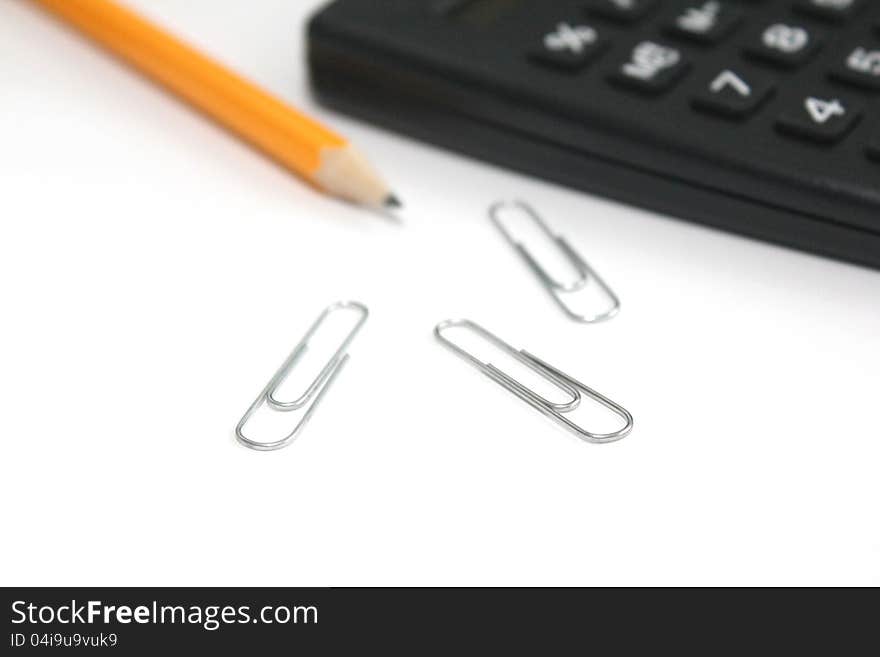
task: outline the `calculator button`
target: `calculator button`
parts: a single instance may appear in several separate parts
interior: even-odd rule
[[[805,62],[819,46],[818,36],[803,26],[778,22],[766,26],[746,48],[749,54],[760,59],[779,65],[791,67],[797,66]]]
[[[645,16],[656,4],[656,0],[590,0],[586,5],[586,9],[591,12],[606,18],[623,22],[633,22]]]
[[[567,23],[563,22],[558,24],[554,30],[548,32],[541,41],[529,54],[532,59],[546,65],[563,70],[573,72],[580,70],[605,47],[605,43],[595,29],[588,25]]]
[[[693,98],[693,105],[701,110],[730,118],[744,118],[755,111],[774,91],[774,85],[768,78],[754,74],[747,74],[731,69],[725,69],[712,78],[705,86],[699,94]]]
[[[704,43],[716,43],[726,36],[741,21],[741,14],[728,4],[715,0],[704,2],[697,2],[683,9],[668,27],[667,31],[678,36],[698,41]]]
[[[635,46],[628,60],[620,64],[612,77],[612,81],[646,93],[659,93],[668,89],[686,72],[688,65],[679,50],[650,41],[643,41]]]
[[[800,0],[794,7],[800,12],[811,15],[818,18],[831,21],[844,21],[852,17],[864,5],[863,0]]]
[[[859,46],[850,52],[843,63],[832,71],[832,76],[836,79],[846,82],[871,90],[880,90],[880,47],[872,47]]]
[[[855,124],[861,116],[861,109],[854,103],[833,97],[808,96],[797,105],[790,108],[781,115],[777,121],[778,129],[788,134],[823,143],[833,143],[840,140]]]

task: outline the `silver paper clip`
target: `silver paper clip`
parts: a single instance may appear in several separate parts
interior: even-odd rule
[[[350,301],[334,303],[323,311],[266,386],[242,417],[235,429],[236,436],[240,443],[252,449],[263,451],[270,451],[282,448],[294,441],[306,424],[348,359],[347,349],[366,321],[370,311],[361,303]],[[277,400],[277,392],[308,347],[308,342],[332,313],[352,308],[361,315],[357,322],[317,376],[301,395],[293,401],[285,402]],[[253,415],[264,404],[277,411],[287,412],[301,409],[308,405],[300,420],[290,433],[282,439],[271,442],[264,442],[252,440],[244,435],[243,429]]]
[[[594,323],[610,319],[620,312],[620,299],[598,274],[568,242],[564,237],[553,232],[542,218],[527,204],[521,201],[508,202],[503,201],[490,206],[489,217],[507,241],[520,255],[561,308],[571,318],[582,323]],[[579,277],[570,283],[562,283],[551,276],[547,271],[534,257],[521,241],[517,240],[506,226],[501,217],[503,210],[513,208],[527,215],[558,247],[578,273]],[[585,315],[574,311],[567,302],[566,297],[584,290],[590,281],[594,280],[610,304],[608,309],[592,315]]]
[[[517,350],[484,328],[469,319],[446,320],[434,328],[435,336],[443,345],[471,364],[491,379],[582,440],[592,443],[610,443],[626,437],[632,430],[634,422],[632,415],[620,405],[524,350]],[[472,331],[538,374],[571,397],[571,401],[562,404],[552,403],[488,362],[482,361],[443,335],[444,331],[451,328],[464,328]],[[582,399],[581,392],[610,410],[624,421],[624,427],[610,433],[595,433],[587,430],[571,421],[566,415],[578,407]]]

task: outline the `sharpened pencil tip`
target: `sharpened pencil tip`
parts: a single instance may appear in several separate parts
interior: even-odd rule
[[[403,205],[399,198],[393,194],[386,197],[384,202],[384,206],[389,209],[400,209]]]

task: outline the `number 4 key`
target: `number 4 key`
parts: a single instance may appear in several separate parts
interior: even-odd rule
[[[838,97],[808,96],[801,101],[799,105],[790,107],[781,114],[777,121],[777,128],[786,134],[820,143],[831,144],[837,142],[851,130],[862,115],[862,109],[856,104]]]

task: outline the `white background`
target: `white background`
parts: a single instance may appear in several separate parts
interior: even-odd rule
[[[328,121],[367,151],[407,202],[399,224],[326,199],[21,0],[4,0],[0,5],[0,399],[2,410],[0,581],[8,585],[315,585],[880,584],[878,377],[880,370],[880,274],[709,230],[543,183],[413,142],[320,109],[309,95],[302,51],[303,22],[319,1],[138,0],[134,5],[277,94]],[[625,404],[637,418],[634,433],[620,443],[593,446],[576,440],[436,344],[430,331],[439,320],[468,316]],[[363,300],[373,314],[351,350],[351,360],[298,441],[281,452],[255,453],[236,444],[232,427],[323,306],[342,297]],[[566,320],[484,217],[490,202],[511,195],[529,199],[603,273],[623,299],[623,313],[608,324],[587,327]]]

